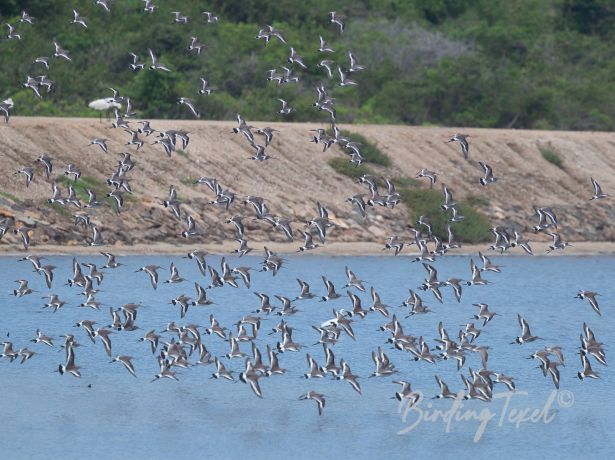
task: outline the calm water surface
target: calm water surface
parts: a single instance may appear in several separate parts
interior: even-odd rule
[[[487,273],[492,285],[466,288],[459,305],[450,289],[444,289],[444,303],[439,305],[429,293],[422,297],[435,312],[404,319],[407,310],[397,307],[426,275],[421,265],[400,257],[289,257],[286,265],[275,278],[269,273],[253,273],[251,289],[225,287],[207,291],[215,305],[191,308],[183,321],[170,300],[180,294],[194,295],[193,283],[210,284],[199,273],[194,262],[180,257],[128,257],[118,259],[126,265],[107,272],[97,298],[103,305],[100,312],[76,306],[84,300],[77,289],[63,285],[71,275],[71,257],[50,257],[46,262],[57,266],[52,290],[47,289],[43,277],[33,273],[29,262],[17,262],[18,257],[0,257],[1,304],[0,334],[13,342],[15,349],[27,346],[38,353],[26,364],[0,359],[1,458],[22,459],[47,458],[199,458],[214,455],[221,458],[308,458],[316,456],[366,458],[431,458],[510,457],[523,448],[523,458],[580,457],[589,445],[594,458],[612,458],[615,390],[613,371],[592,361],[593,368],[601,373],[601,379],[581,382],[575,377],[580,365],[577,349],[583,322],[587,322],[606,347],[608,361],[615,337],[615,257],[493,257],[493,261],[503,265],[503,274]],[[376,312],[353,323],[357,341],[344,335],[334,349],[337,358],[343,357],[360,377],[362,397],[346,382],[327,379],[307,380],[300,378],[307,370],[306,351],[322,364],[323,352],[311,327],[330,318],[332,308],[350,308],[348,297],[325,303],[312,300],[295,302],[302,312],[286,319],[295,329],[293,340],[307,346],[302,352],[280,354],[280,362],[288,374],[260,380],[265,399],[256,398],[247,385],[210,379],[214,366],[199,366],[177,372],[180,381],[150,381],[159,370],[148,344],[136,341],[146,330],[164,328],[168,321],[207,325],[210,312],[227,328],[260,305],[253,290],[273,295],[297,296],[297,276],[307,281],[316,294],[324,294],[321,274],[331,279],[342,294],[347,264],[370,286],[374,285],[385,303],[401,318],[405,333],[424,336],[432,348],[436,345],[437,325],[441,319],[451,336],[477,312],[471,303],[486,302],[498,315],[485,328],[477,343],[490,346],[489,368],[515,377],[518,394],[490,403],[466,400],[450,420],[432,416],[435,410],[452,413],[453,401],[430,400],[439,391],[433,376],[440,375],[456,393],[463,386],[453,361],[441,361],[434,365],[411,360],[409,355],[386,346],[389,335],[377,329],[388,320]],[[138,378],[132,378],[119,362],[111,364],[100,343],[92,344],[81,329],[72,327],[78,320],[93,319],[102,327],[110,322],[109,307],[140,301],[136,332],[115,332],[111,337],[115,354],[133,355]],[[561,369],[561,389],[556,394],[550,378],[544,378],[535,361],[525,359],[538,347],[557,344],[563,346],[567,365]],[[77,364],[82,367],[82,379],[53,372],[64,359],[60,334],[73,333],[83,346],[76,348]],[[426,397],[403,421],[394,393],[400,389],[392,380],[406,379]],[[160,285],[154,292],[146,274],[133,271],[146,264],[161,264],[161,281],[167,278],[171,259],[189,282]],[[436,261],[440,279],[469,277],[469,258],[449,256]],[[367,378],[374,370],[370,353],[382,345],[400,372],[395,377]],[[522,312],[541,341],[521,346],[509,344],[519,333],[516,314]],[[586,302],[573,298],[579,289],[599,291],[603,317],[596,315]],[[262,350],[279,339],[266,333],[277,324],[279,316],[266,317],[256,343]],[[297,400],[310,389],[327,395],[325,413],[319,417],[314,402]],[[41,308],[45,301],[40,298],[53,291],[69,303],[56,313]],[[204,342],[214,356],[228,353],[228,344],[217,337],[204,335]],[[29,342],[38,327],[56,339],[55,349]],[[19,299],[11,294],[20,278],[30,279],[30,288],[40,291]],[[244,265],[257,267],[260,257],[227,258],[231,266]],[[476,443],[479,415],[492,417]],[[224,360],[238,375],[243,366],[243,359]],[[480,358],[473,353],[464,367],[480,368]],[[104,264],[103,257],[80,257],[78,261]],[[219,268],[220,257],[209,257],[208,262]],[[369,293],[361,294],[366,308],[371,304]],[[250,353],[249,343],[241,343],[242,350]],[[505,387],[496,385],[496,392],[503,393]]]

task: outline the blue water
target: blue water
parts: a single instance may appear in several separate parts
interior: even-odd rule
[[[29,262],[17,262],[17,257],[0,258],[1,337],[9,333],[15,349],[26,346],[39,353],[23,365],[0,359],[0,442],[3,458],[19,459],[50,458],[179,458],[216,456],[223,458],[308,458],[312,457],[395,458],[455,458],[511,456],[523,448],[523,458],[580,457],[590,445],[593,458],[610,458],[615,445],[612,429],[615,392],[613,371],[592,360],[593,369],[600,372],[602,379],[580,381],[574,377],[581,366],[577,351],[583,322],[588,323],[609,354],[615,335],[615,282],[615,257],[493,257],[493,262],[503,264],[503,273],[485,275],[494,284],[464,288],[461,304],[456,303],[451,289],[444,289],[444,304],[437,303],[430,293],[420,293],[434,312],[403,319],[408,309],[393,307],[407,334],[422,335],[434,348],[438,322],[442,320],[452,338],[477,310],[470,304],[485,301],[498,315],[485,328],[476,343],[490,346],[489,368],[515,377],[518,394],[506,401],[464,401],[456,417],[470,417],[488,409],[493,417],[478,440],[474,441],[480,421],[455,419],[450,423],[424,420],[405,435],[397,434],[417,421],[418,411],[451,410],[452,400],[429,400],[439,391],[433,376],[440,375],[455,393],[463,387],[454,361],[419,362],[385,344],[389,334],[377,329],[389,320],[376,312],[354,322],[355,342],[345,335],[334,348],[337,359],[344,358],[359,377],[363,395],[356,394],[347,382],[327,379],[305,380],[300,377],[307,371],[306,351],[323,364],[322,346],[311,346],[318,338],[310,326],[331,318],[331,308],[350,308],[348,296],[326,303],[311,300],[295,302],[301,312],[286,319],[295,329],[293,340],[307,346],[303,351],[278,356],[287,374],[260,379],[264,398],[259,400],[245,384],[209,379],[214,365],[178,370],[179,382],[164,380],[150,382],[159,369],[147,343],[136,341],[146,330],[163,328],[170,321],[207,326],[210,312],[227,328],[260,305],[253,291],[275,295],[297,296],[299,290],[295,277],[308,281],[314,293],[324,294],[321,274],[332,280],[340,293],[345,294],[345,264],[370,285],[374,285],[385,303],[397,307],[426,275],[422,266],[402,257],[290,257],[279,274],[253,272],[251,289],[226,287],[207,291],[215,305],[190,308],[184,321],[170,300],[180,294],[194,296],[193,281],[208,285],[193,261],[176,256],[119,258],[126,265],[106,272],[105,279],[96,298],[103,303],[100,311],[77,307],[83,300],[79,289],[63,285],[71,274],[71,257],[50,257],[46,262],[57,266],[52,290],[47,289],[43,277],[33,273]],[[72,326],[81,319],[93,319],[100,327],[110,323],[109,308],[130,302],[140,302],[137,332],[115,332],[111,337],[115,354],[133,355],[138,379],[133,378],[119,363],[110,364],[101,343],[92,344],[83,330]],[[554,344],[563,346],[567,365],[561,369],[561,391],[554,394],[551,378],[544,378],[535,361],[526,359],[535,349]],[[82,379],[53,372],[65,357],[59,347],[64,333],[74,333],[82,346],[76,349],[76,363],[81,366]],[[403,421],[393,394],[400,389],[392,380],[406,379],[427,397]],[[436,261],[440,279],[469,277],[469,258],[449,256]],[[371,351],[382,345],[400,372],[391,378],[367,378],[373,371]],[[521,346],[510,344],[518,334],[517,313],[524,314],[535,334],[546,339]],[[266,334],[280,319],[276,316],[265,317],[256,343],[263,352],[267,343],[274,346],[279,337]],[[602,318],[595,314],[586,302],[573,298],[579,289],[600,291]],[[155,292],[146,274],[133,271],[146,264],[161,264],[161,283]],[[327,395],[324,414],[319,417],[314,402],[297,400],[310,389]],[[203,335],[204,342],[214,356],[228,353],[228,344],[215,336]],[[69,303],[56,313],[41,307],[48,292],[56,293]],[[10,294],[20,278],[30,279],[30,288],[40,291],[18,299]],[[56,348],[29,342],[38,327],[55,338]],[[165,285],[171,260],[189,282]],[[231,266],[244,265],[257,267],[260,257],[227,258]],[[535,422],[514,423],[523,409],[528,418],[534,410],[545,412]],[[481,368],[479,355],[471,354],[462,371]],[[243,359],[223,360],[237,375],[243,369]],[[104,265],[103,257],[85,256],[77,260]],[[361,294],[366,309],[371,303],[369,293]],[[220,258],[211,256],[207,261],[218,268]],[[250,354],[250,344],[243,342],[241,349]],[[497,384],[496,393],[504,393],[505,387]],[[549,396],[555,398],[545,410]]]

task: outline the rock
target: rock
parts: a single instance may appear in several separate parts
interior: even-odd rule
[[[384,238],[387,236],[387,232],[380,227],[373,225],[372,225],[367,228],[368,233],[369,232],[374,236],[378,238]]]

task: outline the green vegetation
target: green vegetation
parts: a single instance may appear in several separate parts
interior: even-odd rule
[[[443,239],[447,238],[446,226],[452,213],[444,213],[440,207],[443,199],[441,192],[437,190],[420,188],[421,184],[418,180],[408,177],[392,177],[391,180],[400,194],[403,204],[408,208],[413,223],[417,221],[421,215],[429,217],[433,225],[433,233]],[[490,226],[486,218],[475,210],[476,207],[486,207],[489,203],[488,199],[481,196],[469,195],[459,202],[458,210],[466,218],[459,222],[452,223],[456,239],[463,242],[474,243],[488,241]],[[369,165],[376,163],[382,167],[391,165],[391,159],[361,135],[361,141],[357,141],[357,135],[342,131],[343,136],[362,144],[361,152],[363,153],[363,148],[369,145],[371,151],[370,158],[377,161],[367,161],[358,167],[351,163],[346,158],[336,157],[331,159],[327,162],[335,171],[356,181],[361,175],[373,175],[379,177],[388,173],[375,173]],[[385,182],[378,179],[378,187],[385,187]]]
[[[355,142],[361,143],[360,148],[361,154],[366,162],[387,167],[391,165],[390,157],[382,152],[377,145],[370,142],[362,135],[357,133],[353,133],[342,131],[343,135],[348,135]]]
[[[88,195],[85,189],[91,189],[96,194],[99,201],[105,196],[107,192],[105,183],[95,178],[88,176],[82,176],[75,183],[72,179],[65,175],[58,175],[55,181],[60,185],[67,187],[69,183],[73,185],[77,198],[83,202],[88,202]]]
[[[14,202],[18,202],[18,200],[16,196],[8,192],[0,190],[0,196],[2,196]]]
[[[470,194],[465,197],[464,201],[470,206],[474,208],[479,207],[487,207],[489,204],[489,199],[483,196]]]
[[[393,177],[391,180],[397,189],[406,188],[420,188],[421,184],[417,179],[408,177]]]
[[[336,157],[329,160],[328,163],[337,173],[344,175],[351,178],[355,180],[364,175],[369,175],[373,174],[371,170],[364,164],[357,166],[351,163],[345,158]]]
[[[73,215],[71,214],[71,210],[65,206],[61,205],[57,203],[49,204],[47,200],[46,199],[43,203],[43,204],[50,207],[58,214],[62,216],[67,219],[73,219]],[[75,209],[77,208],[72,208]]]
[[[180,181],[183,185],[191,187],[196,187],[195,179],[191,178],[184,178],[180,179]]]
[[[413,222],[417,221],[421,215],[426,216],[431,220],[434,234],[445,240],[447,237],[446,226],[451,213],[444,213],[440,207],[442,200],[442,193],[431,189],[403,189],[399,190],[403,203],[409,208]],[[458,207],[461,215],[465,216],[464,220],[452,224],[455,236],[459,241],[471,243],[475,243],[487,241],[489,237],[489,230],[490,226],[486,218],[473,209],[473,208],[466,200],[461,200]]]
[[[345,130],[340,130],[340,136],[360,145],[359,149],[365,162],[387,167],[391,165],[391,160],[389,156],[382,152],[378,146],[370,141],[364,136],[361,134]],[[328,135],[332,136],[334,134],[328,129]]]
[[[369,167],[370,164],[387,167],[392,164],[390,157],[380,150],[378,146],[370,141],[363,135],[345,130],[340,130],[340,136],[360,144],[359,149],[364,160],[363,164],[357,166],[345,158],[336,157],[329,160],[328,164],[338,173],[349,177],[356,180],[363,175],[372,175],[374,174]],[[328,130],[328,135],[333,136],[332,130]]]
[[[193,97],[204,119],[233,119],[238,111],[248,120],[281,120],[276,97],[286,98],[297,111],[288,119],[296,121],[325,121],[326,115],[312,107],[315,85],[323,80],[337,102],[337,121],[346,122],[550,129],[615,130],[615,93],[612,89],[615,72],[615,10],[610,0],[318,0],[270,2],[259,0],[211,0],[206,7],[221,17],[217,24],[205,24],[200,1],[164,0],[151,15],[144,12],[142,0],[112,1],[110,15],[92,1],[62,2],[55,0],[1,0],[0,23],[13,23],[23,40],[1,40],[0,101],[10,96],[15,100],[15,115],[98,116],[86,106],[91,100],[110,95],[110,86],[131,97],[140,116],[151,118],[191,118],[185,107],[175,104],[178,96]],[[324,57],[317,51],[319,34],[337,51],[329,57],[346,69],[348,49],[366,69],[351,76],[360,86],[340,88],[315,66]],[[295,69],[300,78],[299,83],[278,86],[266,80],[266,70],[286,65],[291,45],[303,56],[309,70]],[[46,73],[57,85],[41,99],[22,86],[26,76]],[[148,46],[172,72],[130,71],[130,50],[149,66]],[[49,71],[31,61],[40,56],[52,56],[54,39],[71,54],[72,62],[51,58]],[[274,39],[266,46],[254,36],[268,23],[284,32],[288,45]],[[327,12],[335,10],[348,18],[343,35],[328,21]],[[88,30],[69,24],[74,6],[88,19]],[[207,45],[199,57],[186,50],[192,35]],[[198,96],[199,78],[204,76],[215,89],[211,96]],[[170,11],[181,11],[192,19],[186,26],[174,23]],[[22,8],[37,19],[34,25],[17,22]]]
[[[539,149],[543,158],[550,163],[561,169],[564,168],[563,164],[563,160],[560,156],[557,151],[552,148],[554,147],[548,146],[540,146]]]

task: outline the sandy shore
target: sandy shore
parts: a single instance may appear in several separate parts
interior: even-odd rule
[[[119,255],[143,255],[166,254],[172,255],[185,254],[198,248],[212,254],[229,255],[238,247],[236,243],[226,242],[221,244],[176,245],[166,243],[102,246],[97,247],[45,245],[31,246],[29,253],[36,254],[80,255],[97,254],[101,251],[109,252]],[[367,242],[355,242],[351,243],[333,242],[306,253],[312,256],[316,255],[337,256],[373,256],[392,255],[392,251],[382,251],[382,244]],[[615,255],[615,242],[575,242],[564,250],[551,252],[549,256],[573,256]],[[298,254],[296,244],[269,242],[262,243],[252,242],[253,251],[250,255],[263,255],[263,245],[280,254]],[[496,253],[488,249],[488,244],[481,245],[465,245],[461,248],[450,251],[448,255],[469,255],[476,254],[481,251],[492,255]],[[14,245],[0,244],[0,256],[20,255],[26,253],[22,248]],[[531,244],[535,255],[545,255],[549,244],[540,242]],[[514,249],[503,255],[510,256],[521,256],[526,254],[521,249]],[[405,250],[400,256],[414,256],[418,252]]]

